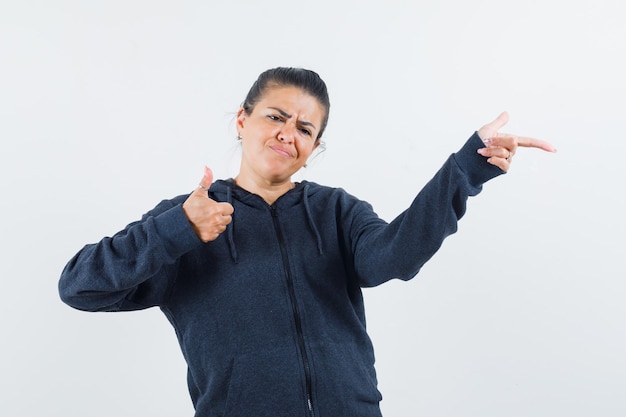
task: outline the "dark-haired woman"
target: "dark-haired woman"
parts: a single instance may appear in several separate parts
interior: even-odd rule
[[[554,151],[550,144],[533,139],[497,133],[507,120],[506,112],[473,134],[458,152],[453,153],[407,209],[389,224],[377,217],[370,205],[341,190],[307,182],[294,183],[291,179],[318,147],[328,119],[330,105],[324,83],[313,71],[278,67],[260,74],[237,115],[236,126],[242,148],[241,169],[234,179],[214,181],[208,168],[195,192],[164,201],[119,233],[83,248],[65,267],[59,285],[62,300],[78,309],[92,311],[124,311],[159,306],[175,328],[188,368],[188,385],[197,416],[280,417],[368,417],[381,416],[372,345],[365,328],[365,316],[361,287],[373,287],[394,278],[410,280],[438,249],[446,236],[455,232],[469,196],[479,193],[484,182],[507,171],[519,145]]]

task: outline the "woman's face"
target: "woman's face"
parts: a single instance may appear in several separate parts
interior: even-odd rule
[[[250,175],[270,183],[279,183],[290,180],[291,176],[302,167],[318,144],[316,140],[325,112],[323,107],[316,98],[296,87],[277,86],[269,88],[253,108],[251,114],[247,114],[242,107],[237,114],[237,128],[242,144],[242,162],[239,176]]]

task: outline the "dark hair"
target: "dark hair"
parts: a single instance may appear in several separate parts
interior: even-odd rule
[[[282,67],[272,68],[261,73],[250,89],[242,105],[243,109],[247,114],[251,114],[255,106],[262,98],[268,88],[275,87],[291,86],[299,88],[317,99],[324,108],[325,112],[319,132],[317,136],[316,140],[320,139],[325,129],[328,122],[330,103],[326,85],[316,72],[301,68]]]

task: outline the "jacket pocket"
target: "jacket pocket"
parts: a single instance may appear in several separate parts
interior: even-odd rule
[[[306,397],[304,391],[304,380],[302,363],[296,351],[292,349],[274,349],[269,351],[247,353],[236,357],[234,361],[228,391],[224,417],[291,417],[305,415],[306,411]]]
[[[315,383],[314,400],[318,408],[318,415],[325,416],[380,416],[380,410],[379,406],[382,396],[377,388],[377,381],[372,358],[370,354],[357,351],[354,347],[338,344],[319,344],[314,351],[314,371]]]

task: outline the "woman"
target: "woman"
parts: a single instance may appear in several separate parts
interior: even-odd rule
[[[389,224],[377,217],[370,205],[342,191],[309,182],[294,183],[290,180],[320,144],[330,108],[326,86],[316,73],[304,69],[274,68],[259,75],[237,115],[236,125],[242,148],[241,169],[234,179],[214,181],[208,168],[195,192],[165,201],[115,235],[83,248],[67,265],[58,284],[63,301],[78,309],[93,311],[123,311],[159,306],[173,325],[188,365],[188,385],[197,416],[294,417],[381,416],[372,345],[365,328],[365,317],[361,287],[375,286],[394,278],[410,280],[439,247],[446,236],[455,232],[469,196],[478,194],[484,182],[507,171],[518,145],[555,151],[547,142],[497,133],[507,120],[506,112],[473,134],[463,147],[448,160],[407,209]]]

